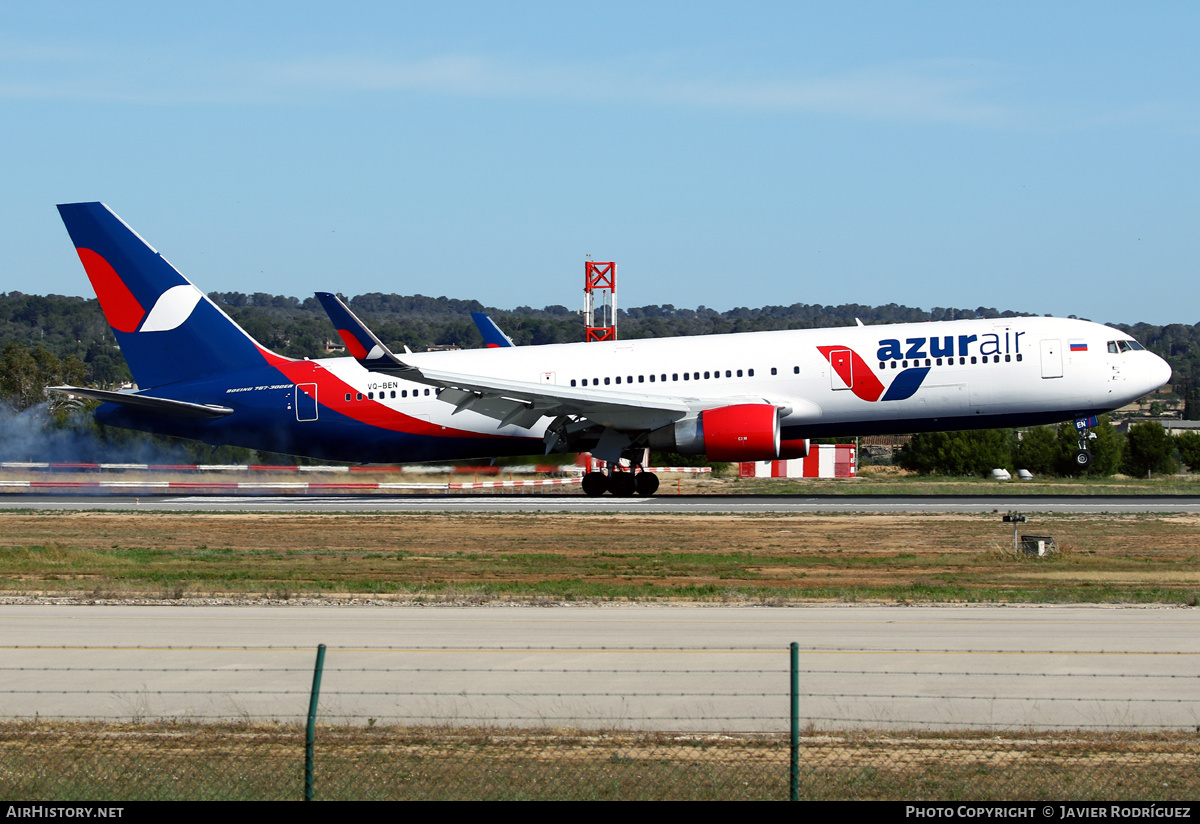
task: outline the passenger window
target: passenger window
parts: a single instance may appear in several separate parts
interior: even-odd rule
[[[356,393],[356,399],[357,401],[361,401],[363,399],[363,395],[360,393]]]
[[[977,363],[977,359],[976,356],[971,356],[970,361],[973,365]]]
[[[394,399],[398,396],[395,390],[391,390],[390,395],[390,399]]]
[[[425,396],[429,396],[430,394],[430,388],[429,390],[428,388],[424,390],[424,394]]]
[[[616,384],[620,385],[622,381],[621,377],[617,376],[615,380]]]
[[[1006,354],[1005,357],[1005,362],[1011,362],[1011,355]]]
[[[748,372],[748,377],[754,377],[754,368],[753,370],[752,368],[747,370]]]
[[[351,399],[351,395],[350,393],[346,393],[345,395],[345,399],[346,401],[350,401]]]
[[[678,381],[679,377],[678,378],[678,373],[672,373],[672,381]]]
[[[773,376],[777,375],[777,368],[773,367],[771,369],[771,375]]]
[[[607,378],[604,378],[604,385],[608,386],[610,383],[611,379],[609,377],[605,377]]]
[[[743,370],[739,369],[736,374],[739,378],[743,377]]]
[[[704,378],[706,379],[710,379],[710,372],[705,370],[704,374]]]
[[[1023,360],[1023,355],[1019,352],[1016,356],[1017,361],[1020,362]]]
[[[571,379],[570,384],[571,387],[575,387],[576,385],[576,379]]]
[[[725,377],[728,378],[732,376],[732,374],[731,370],[726,370],[725,373]]]
[[[690,373],[683,373],[683,379],[686,381],[690,379]]]
[[[638,382],[639,384],[644,383],[644,380],[645,376],[639,374],[638,378]]]
[[[798,366],[794,366],[793,373],[799,375],[800,371]]]

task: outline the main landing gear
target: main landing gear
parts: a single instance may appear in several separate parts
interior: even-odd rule
[[[643,497],[653,496],[659,486],[659,480],[655,474],[637,468],[623,471],[619,470],[607,472],[595,471],[589,472],[582,477],[582,490],[590,497],[596,497],[608,492],[617,497],[630,497],[636,494]]]
[[[1090,450],[1090,442],[1097,437],[1090,429],[1098,424],[1095,415],[1087,418],[1075,419],[1075,425],[1078,436],[1078,450],[1074,453],[1073,460],[1076,467],[1081,470],[1089,467],[1093,461],[1093,456]]]

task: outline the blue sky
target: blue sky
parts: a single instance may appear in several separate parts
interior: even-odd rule
[[[1200,58],[1200,5],[1188,3],[473,3],[73,3],[0,4],[0,143],[5,169],[0,195],[0,292],[91,294],[53,205],[102,199],[204,290],[307,295],[322,289],[474,298],[497,307],[580,305],[584,256],[619,262],[619,304],[729,307],[802,302],[1005,308],[1124,322],[1200,322]]]

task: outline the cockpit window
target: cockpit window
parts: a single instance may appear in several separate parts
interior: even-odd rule
[[[1133,339],[1129,340],[1109,341],[1107,344],[1107,352],[1114,354],[1138,350],[1144,350],[1144,347]]]

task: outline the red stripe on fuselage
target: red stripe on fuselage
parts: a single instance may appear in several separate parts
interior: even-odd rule
[[[260,351],[267,361],[296,385],[317,383],[320,405],[367,425],[408,434],[432,437],[486,438],[510,438],[497,434],[480,433],[443,426],[399,412],[377,401],[364,399],[345,401],[346,393],[355,399],[360,392],[314,361],[287,359],[261,347]],[[312,392],[301,385],[301,390],[312,397]]]
[[[100,303],[103,312],[110,325],[118,331],[129,333],[135,332],[145,315],[145,311],[114,269],[103,256],[90,249],[81,247],[76,250]]]

